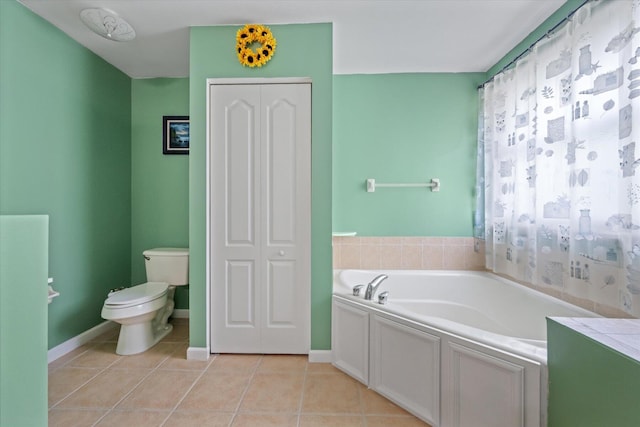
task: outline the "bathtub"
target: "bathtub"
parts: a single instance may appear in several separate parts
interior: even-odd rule
[[[598,317],[591,312],[487,272],[418,270],[408,271],[341,270],[335,272],[333,285],[332,352],[334,365],[435,427],[443,426],[534,427],[546,426],[547,359],[546,338],[546,317]],[[353,286],[367,283],[382,272],[390,277],[380,285],[372,301],[363,300],[364,288],[357,297],[353,295]],[[377,295],[386,290],[390,293],[384,305],[378,303]]]

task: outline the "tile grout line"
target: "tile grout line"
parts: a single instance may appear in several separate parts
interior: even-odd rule
[[[48,371],[47,380],[49,380],[49,376],[59,370],[66,367],[72,363],[72,362],[80,357],[96,346],[96,341],[91,341],[85,350],[63,363],[59,366],[54,368],[49,373]],[[72,394],[79,390],[82,387],[102,373],[109,366],[104,367],[92,377],[57,401],[57,402],[52,405],[48,406],[48,412],[55,408]],[[54,361],[50,363],[56,363]]]
[[[89,350],[90,349],[85,349],[83,352],[75,356],[66,362],[63,363],[59,366],[52,368],[52,369],[50,367],[51,364],[57,362],[55,361],[54,361],[48,364],[48,368],[52,370],[47,373],[50,375],[61,369],[65,367],[70,363],[77,358],[81,356]]]
[[[303,409],[304,395],[306,387],[307,380],[309,373],[309,363],[307,359],[305,366],[305,370],[304,375],[301,392],[299,400],[297,415],[297,422],[295,426],[300,427],[302,411]]]
[[[89,383],[121,361],[121,357],[117,358],[105,366],[72,366],[72,363],[93,349],[95,349],[102,345],[113,343],[110,336],[105,339],[96,338],[86,344],[87,348],[83,351],[49,372],[48,376],[63,368],[90,369],[95,369],[99,371],[90,378],[68,393],[54,404],[48,407],[48,413],[54,409],[58,409],[59,405],[85,385]],[[135,389],[143,381],[164,363],[175,351],[175,350],[159,361],[155,368],[150,369],[150,372],[131,388],[131,390],[111,408],[97,407],[86,407],[68,408],[66,409],[85,410],[107,410],[94,424],[98,423],[106,416],[112,412],[115,407]],[[172,344],[178,345],[183,342],[173,342]]]
[[[129,396],[133,393],[134,390],[142,384],[151,374],[155,372],[158,368],[169,356],[168,355],[158,363],[155,368],[152,369],[144,376],[126,393],[102,416],[93,424],[94,427],[98,425],[102,420],[110,414],[114,412],[115,408]],[[118,362],[123,359],[118,358],[108,366],[105,370]]]
[[[263,363],[264,359],[264,355],[261,355],[258,362],[254,368],[244,389],[242,394],[239,399],[232,416],[229,422],[229,426],[232,426],[236,419],[239,414],[240,408],[249,389],[261,364]]]
[[[365,427],[367,426],[367,419],[365,415],[364,404],[363,391],[363,387],[358,386],[358,395],[359,399],[361,416],[362,424]]]
[[[74,389],[66,394],[65,396],[60,399],[52,405],[48,407],[48,411],[51,411],[53,409],[58,408],[56,407],[74,393],[94,379],[99,375],[104,372],[107,368],[105,367],[98,371],[95,375],[91,377]],[[83,368],[86,369],[95,369],[93,368]]]
[[[213,362],[219,355],[215,355],[208,363],[206,367],[202,371],[184,394],[181,399],[179,399],[172,409],[160,425],[160,427],[164,426],[172,415],[173,415],[180,404],[184,401],[186,397],[205,374]],[[157,365],[160,366],[161,364]]]
[[[78,358],[82,355],[89,351],[91,349],[88,349],[76,357],[75,357],[65,364],[58,368],[59,369],[63,367],[93,369],[101,369],[95,375],[76,388],[72,391],[68,393],[61,399],[52,406],[48,408],[48,412],[49,411],[58,407],[62,402],[68,398],[82,387],[90,382],[109,369],[114,364],[119,360],[116,359],[107,365],[102,367],[93,368],[89,367],[80,367],[68,366],[72,361]],[[90,409],[88,408],[81,408],[84,409]],[[92,346],[93,348],[98,346]]]
[[[83,355],[93,348],[97,347],[97,345],[103,343],[93,340],[82,345],[82,347],[87,347],[83,351],[71,358],[67,361],[56,367],[48,373],[49,375],[55,372],[60,369],[68,366],[69,364]],[[67,355],[63,355],[57,359],[49,363],[48,364],[48,368],[52,364],[56,363],[58,359],[65,357]]]

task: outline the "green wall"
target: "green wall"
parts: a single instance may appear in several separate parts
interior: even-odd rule
[[[252,69],[242,66],[237,60],[235,53],[235,36],[239,26],[197,27],[191,28],[190,51],[190,117],[191,123],[190,156],[190,296],[189,301],[191,325],[190,330],[190,346],[195,347],[206,347],[205,256],[206,231],[205,204],[206,84],[206,78],[249,77],[312,77],[312,251],[311,348],[317,350],[330,349],[330,303],[332,282],[331,222],[332,116],[332,24],[309,24],[305,25],[273,25],[271,28],[277,40],[277,50],[273,59],[262,68]]]
[[[189,115],[189,78],[162,78],[158,79],[133,79],[131,93],[132,112],[131,154],[132,160],[131,183],[132,200],[131,205],[131,252],[132,284],[145,283],[146,275],[142,252],[146,249],[157,247],[188,247],[189,196],[189,158],[185,155],[163,155],[162,150],[162,116],[167,115]],[[188,309],[188,287],[179,287],[176,293],[176,309]]]
[[[478,109],[477,86],[498,71],[585,1],[569,0],[486,73],[438,73],[363,75],[334,75],[333,115],[333,231],[355,231],[364,236],[473,236],[473,221]],[[426,182],[434,177],[441,178],[441,193],[432,193],[426,189],[379,189],[374,193],[366,193],[366,178],[374,178],[379,182]]]
[[[0,324],[6,326],[0,330],[0,426],[18,427],[47,426],[47,389],[47,317],[48,231],[48,217],[43,215],[13,216],[0,215]]]
[[[478,109],[477,86],[485,78],[485,73],[443,74],[423,74],[343,75],[334,75],[333,134],[333,227],[335,231],[355,231],[364,236],[472,236],[472,220],[474,201]],[[372,193],[366,192],[365,180],[372,177],[381,183],[426,183],[432,178],[440,178],[442,189],[436,193],[424,188],[381,188]]]
[[[55,279],[55,288],[62,294],[49,307],[49,349],[101,323],[100,311],[109,288],[130,284],[131,266],[131,108],[131,85],[128,77],[31,12],[15,1],[0,1],[0,185],[0,214],[49,214],[49,275]]]

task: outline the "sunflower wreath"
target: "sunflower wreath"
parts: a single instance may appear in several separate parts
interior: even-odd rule
[[[252,67],[260,67],[267,63],[275,53],[276,44],[276,40],[268,27],[257,24],[248,24],[238,30],[236,37],[236,47],[238,59],[242,65]],[[251,46],[256,42],[262,45],[254,51]]]

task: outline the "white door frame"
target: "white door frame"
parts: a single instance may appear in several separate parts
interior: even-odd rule
[[[205,331],[206,335],[206,358],[210,354],[211,346],[211,338],[210,334],[211,324],[211,235],[211,173],[210,156],[211,152],[210,125],[209,117],[210,113],[210,93],[209,86],[214,85],[269,84],[285,84],[312,83],[311,77],[285,77],[283,78],[210,78],[206,79],[206,148],[205,154],[206,162],[206,197],[205,201],[206,207],[206,238],[205,265],[206,269],[205,276],[205,288],[206,310],[205,317],[206,327]],[[205,356],[202,351],[189,346],[188,352],[194,357],[187,355],[187,359],[201,359]],[[311,328],[310,318],[309,320],[309,328]]]

